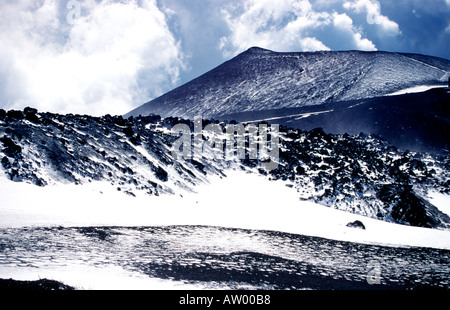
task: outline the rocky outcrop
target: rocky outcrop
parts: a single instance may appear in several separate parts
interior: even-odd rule
[[[247,151],[245,158],[235,158],[219,160],[204,152],[191,160],[176,160],[172,153],[174,142],[180,137],[172,135],[171,130],[175,124],[186,124],[193,132],[194,122],[174,117],[164,118],[157,116],[123,118],[119,116],[94,117],[82,115],[39,113],[29,108],[24,111],[10,111],[0,114],[0,155],[1,167],[11,181],[32,183],[39,186],[61,183],[82,184],[97,181],[107,181],[123,193],[133,196],[139,192],[150,195],[180,194],[184,191],[195,191],[196,185],[206,182],[213,175],[225,176],[227,169],[242,169],[261,174],[272,180],[282,180],[298,193],[299,198],[345,211],[387,221],[416,226],[435,228],[450,228],[450,218],[424,199],[429,189],[449,195],[450,157],[431,154],[400,151],[378,137],[371,135],[328,134],[320,128],[306,131],[280,126],[280,142],[279,163],[276,169],[268,170],[261,166],[261,161],[251,158]],[[215,121],[205,121],[204,125],[214,123],[224,128],[227,123]],[[204,136],[204,140],[213,139]]]

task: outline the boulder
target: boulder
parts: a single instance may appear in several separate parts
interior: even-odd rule
[[[348,227],[361,229],[365,230],[366,229],[364,225],[361,221],[357,220],[356,221],[348,223],[346,226]]]

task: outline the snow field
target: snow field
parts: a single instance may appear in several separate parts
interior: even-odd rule
[[[412,246],[450,249],[450,231],[414,227],[395,224],[337,210],[310,202],[299,200],[295,190],[282,181],[270,181],[261,175],[229,170],[226,178],[213,177],[209,184],[197,186],[197,193],[180,192],[175,195],[148,196],[143,193],[136,193],[136,198],[118,191],[108,183],[101,182],[82,185],[58,185],[43,187],[8,181],[4,175],[0,177],[0,227],[61,226],[65,227],[104,226],[150,226],[199,225],[261,230],[269,230],[327,238],[337,240],[395,246]],[[448,200],[447,196],[436,195],[430,201],[442,207]],[[366,230],[351,228],[345,225],[358,219],[365,225]]]

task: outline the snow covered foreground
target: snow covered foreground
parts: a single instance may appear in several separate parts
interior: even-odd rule
[[[294,190],[281,181],[270,181],[260,175],[247,173],[242,171],[228,171],[226,179],[217,177],[209,184],[198,187],[199,192],[174,196],[141,196],[133,197],[118,191],[107,183],[92,183],[88,185],[63,185],[40,187],[28,184],[11,182],[0,171],[0,228],[15,228],[37,226],[62,226],[66,227],[93,226],[155,226],[178,225],[207,225],[260,230],[272,230],[348,241],[396,246],[414,246],[450,249],[450,232],[399,225],[376,220],[340,211],[309,202],[299,201]],[[43,268],[8,266],[0,267],[0,278],[13,278],[17,280],[36,280],[42,278],[54,279],[79,289],[149,289],[166,290],[189,289],[203,289],[202,284],[188,284],[183,282],[151,278],[143,274],[129,271],[113,266],[97,267],[76,264],[71,266]],[[346,227],[347,223],[359,220],[364,223],[366,230]],[[448,202],[447,198],[434,194],[433,198],[441,207]]]
[[[86,185],[59,185],[43,187],[22,183],[10,182],[4,175],[0,175],[0,228],[14,228],[36,226],[57,226],[72,227],[95,226],[156,226],[179,225],[201,225],[260,230],[271,230],[326,238],[345,241],[396,246],[412,246],[450,249],[450,231],[422,228],[395,224],[337,210],[313,203],[299,200],[294,190],[281,181],[270,181],[260,175],[247,173],[242,171],[228,171],[226,178],[214,177],[210,183],[198,187],[197,193],[184,193],[179,195],[154,197],[145,195],[133,197],[117,190],[107,183],[93,183]],[[439,203],[439,208],[444,211],[443,205],[450,200],[435,194],[429,201]],[[365,225],[366,230],[347,227],[347,223],[359,220]]]

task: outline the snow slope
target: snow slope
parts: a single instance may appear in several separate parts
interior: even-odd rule
[[[411,93],[418,93],[427,91],[434,88],[444,87],[441,85],[419,85],[417,86],[411,87],[403,89],[400,90],[386,95],[389,96],[393,96]]]
[[[110,185],[101,182],[83,185],[57,185],[45,187],[37,187],[29,184],[9,182],[3,174],[0,179],[0,196],[2,200],[0,207],[0,228],[43,226],[83,227],[88,226],[150,226],[199,225],[262,230],[269,230],[320,237],[337,240],[396,246],[412,246],[450,249],[450,231],[414,227],[390,223],[337,210],[310,202],[300,201],[296,193],[290,190],[283,181],[270,181],[256,174],[230,170],[225,178],[213,177],[210,184],[201,185],[197,192],[181,196],[142,196],[134,197],[118,192]],[[365,224],[366,230],[351,228],[345,225],[358,219]]]

